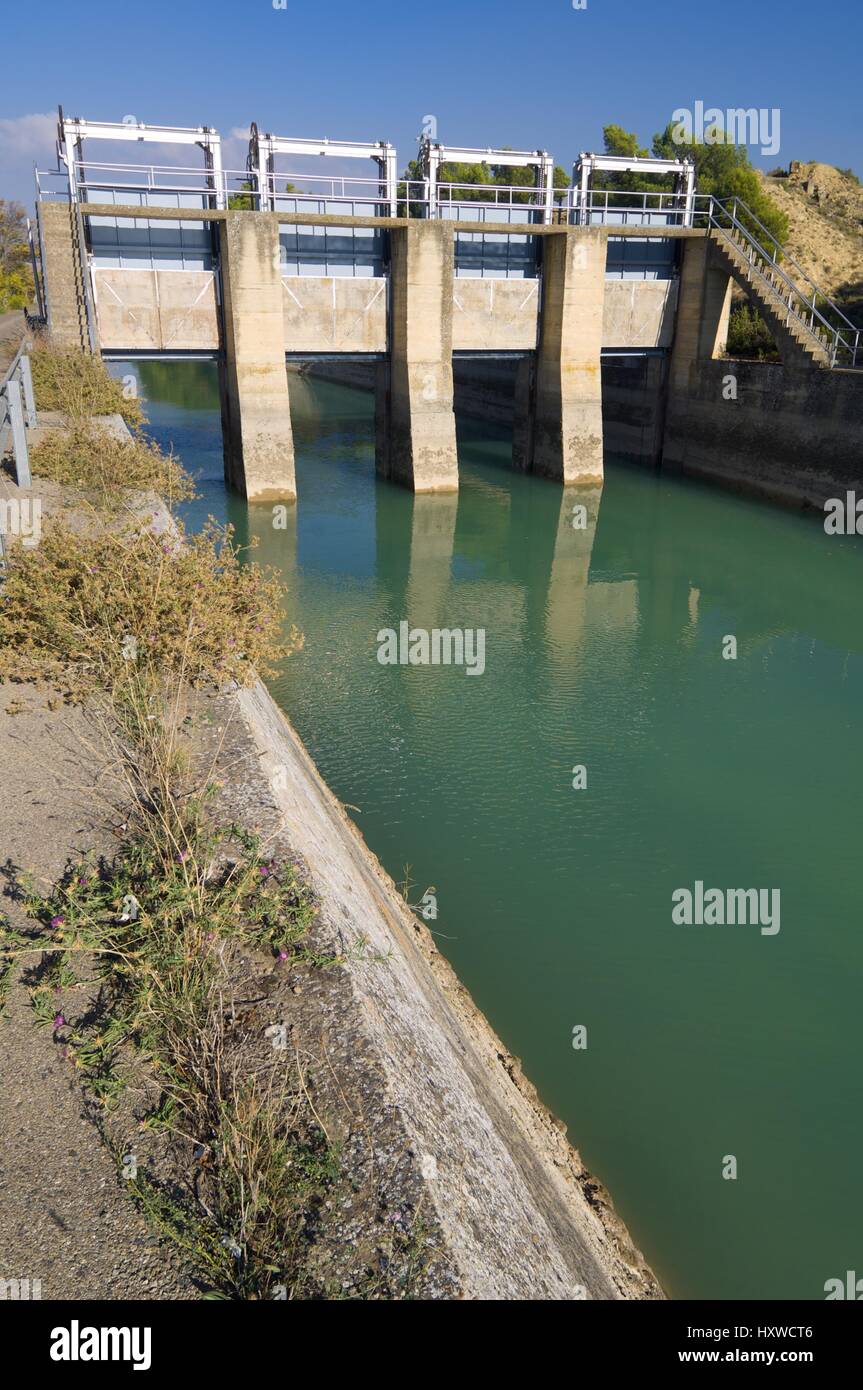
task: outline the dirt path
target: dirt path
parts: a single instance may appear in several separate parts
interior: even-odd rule
[[[0,1024],[0,1279],[41,1280],[42,1299],[179,1299],[196,1297],[196,1292],[168,1251],[163,1250],[124,1192],[113,1163],[87,1110],[77,1075],[50,1030],[37,1027],[20,980],[12,988],[7,1017]],[[15,901],[12,880],[21,870],[32,870],[45,886],[62,872],[67,857],[98,846],[110,847],[110,781],[99,755],[98,732],[82,710],[66,706],[48,712],[45,694],[8,684],[0,687],[0,852],[5,876],[0,908],[16,927],[27,925],[20,903]]]

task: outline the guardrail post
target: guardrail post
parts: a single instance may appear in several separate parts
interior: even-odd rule
[[[36,428],[37,418],[32,379],[32,371],[29,356],[23,354],[19,363],[20,375],[26,419],[27,428]]]
[[[9,417],[11,426],[17,486],[27,488],[31,487],[31,479],[20,382],[13,378],[7,382],[6,391]]]

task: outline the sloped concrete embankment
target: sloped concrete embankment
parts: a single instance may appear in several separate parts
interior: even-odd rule
[[[445,1241],[446,1252],[464,1297],[471,1299],[656,1299],[664,1295],[597,1180],[593,1178],[490,1027],[318,773],[301,740],[261,684],[233,695],[266,788],[266,798],[277,804],[290,844],[304,861],[321,903],[322,923],[334,949],[344,955],[352,992],[358,1051],[371,1049],[382,1077],[388,1105],[397,1108]],[[250,811],[262,790],[246,782],[242,794]]]

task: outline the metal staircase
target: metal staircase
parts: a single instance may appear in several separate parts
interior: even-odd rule
[[[747,205],[738,199],[722,201],[711,197],[703,215],[706,219],[709,238],[724,269],[740,283],[749,286],[769,327],[777,339],[791,340],[793,351],[806,361],[830,368],[841,367],[863,369],[863,345],[860,331],[783,248]]]
[[[77,316],[82,350],[95,353],[97,340],[94,323],[94,318],[89,287],[89,270],[85,231],[79,201],[70,201],[69,210],[71,229],[71,239],[75,277],[75,296]]]

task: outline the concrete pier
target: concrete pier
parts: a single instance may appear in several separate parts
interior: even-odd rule
[[[275,213],[240,211],[228,213],[219,225],[224,327],[224,377],[222,395],[223,438],[226,482],[250,501],[292,501],[296,499],[294,455],[285,360],[282,288],[279,264],[279,227]]]
[[[412,220],[391,229],[391,292],[388,363],[378,375],[378,405],[376,413],[376,457],[379,474],[421,493],[458,491],[458,472],[453,398],[452,343],[454,246],[452,226],[448,223]]]
[[[707,238],[696,238],[683,242],[676,323],[669,368],[669,390],[672,396],[678,391],[687,390],[693,373],[701,362],[719,357],[727,340],[733,282],[729,275],[711,264],[710,244]]]
[[[525,377],[520,380],[514,441],[514,466],[566,484],[601,483],[603,476],[603,447],[600,356],[602,344],[607,234],[604,228],[580,226],[543,239],[542,304],[533,382],[529,386]],[[530,418],[518,418],[527,409]]]

